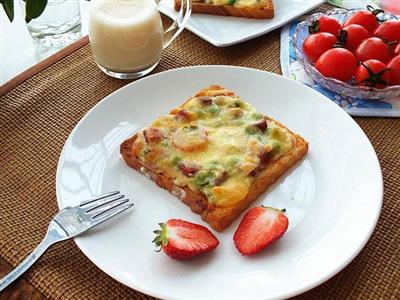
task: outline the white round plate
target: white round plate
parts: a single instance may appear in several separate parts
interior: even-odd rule
[[[204,14],[198,14],[192,13],[188,22],[185,28],[192,32],[201,38],[218,47],[224,47],[236,44],[260,36],[280,27],[294,19],[307,13],[307,12],[324,3],[326,0],[307,0],[285,1],[279,0],[274,2],[274,18],[270,19],[257,19],[232,17]],[[174,0],[161,0],[159,4],[159,8],[162,13],[175,20],[178,13],[174,8]]]
[[[132,83],[109,95],[88,112],[75,128],[66,142],[59,161],[56,181],[57,197],[60,209],[107,191],[120,190],[136,202],[135,208],[75,239],[78,246],[99,268],[117,280],[132,288],[156,297],[170,299],[267,299],[286,298],[306,291],[324,282],[346,266],[359,252],[367,242],[376,224],[382,203],[383,189],[380,167],[374,150],[364,133],[347,114],[324,96],[305,86],[277,75],[253,69],[223,66],[205,66],[172,70],[154,75]],[[309,141],[310,147],[308,155],[253,204],[263,204],[286,209],[290,225],[284,237],[258,255],[251,257],[241,256],[234,246],[232,236],[238,225],[239,219],[222,233],[215,233],[221,244],[213,253],[187,261],[174,261],[162,253],[157,253],[151,242],[159,223],[171,218],[179,218],[208,226],[185,205],[142,175],[125,165],[119,154],[119,146],[124,140],[159,116],[178,106],[199,90],[212,84],[218,84],[234,91],[245,100],[253,104],[259,111],[280,121]]]

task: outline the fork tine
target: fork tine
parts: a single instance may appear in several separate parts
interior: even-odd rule
[[[102,200],[109,197],[116,195],[120,193],[119,191],[115,191],[107,193],[101,195],[96,198],[88,200],[81,202],[79,206],[82,207],[86,205],[90,204],[96,201]]]
[[[112,209],[106,211],[98,215],[98,218],[94,219],[93,221],[95,222],[93,226],[95,226],[117,215],[130,208],[134,206],[134,204],[132,203],[127,203],[125,204],[116,206]]]
[[[92,220],[94,220],[102,215],[106,214],[112,210],[120,206],[129,202],[129,199],[121,199],[123,200],[114,201],[110,204],[106,206],[102,205],[103,209],[101,210],[97,210],[91,214],[89,214]]]
[[[107,206],[124,198],[126,196],[124,195],[116,195],[118,196],[114,196],[106,201],[103,200],[103,201],[98,204],[93,204],[85,209],[85,213],[88,213],[103,207]]]

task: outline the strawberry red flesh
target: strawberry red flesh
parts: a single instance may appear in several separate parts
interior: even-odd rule
[[[213,234],[206,227],[179,219],[171,219],[164,224],[160,224],[163,230],[154,232],[159,234],[157,239],[164,242],[159,244],[164,252],[170,257],[174,259],[181,260],[188,259],[214,250],[219,244],[219,242]],[[157,240],[156,236],[155,242]]]
[[[283,211],[269,207],[263,207],[261,206],[250,209],[243,218],[236,231],[233,238],[236,247],[242,255],[251,255],[256,254],[281,237],[286,231],[288,227],[288,220]]]

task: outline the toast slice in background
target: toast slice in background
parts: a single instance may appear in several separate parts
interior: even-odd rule
[[[272,0],[203,0],[193,0],[192,3],[192,12],[195,13],[229,16],[260,19],[272,19],[274,16],[274,8]],[[175,0],[175,10],[179,11],[181,7],[181,0]]]
[[[151,126],[139,132],[121,144],[120,153],[127,164],[145,175],[162,188],[166,189],[190,207],[192,211],[198,214],[217,231],[222,231],[227,227],[261,194],[284,173],[308,152],[308,143],[300,136],[292,132],[280,123],[257,112],[254,108],[232,92],[215,85],[201,91],[178,108],[172,110],[169,115],[158,117]]]

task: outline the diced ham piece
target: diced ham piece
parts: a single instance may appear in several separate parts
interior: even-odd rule
[[[251,176],[256,176],[259,171],[263,170],[266,166],[271,156],[270,155],[271,149],[273,148],[265,146],[263,150],[259,155],[260,162],[258,166],[253,171],[248,174]]]
[[[180,109],[175,115],[176,120],[188,122],[192,121],[192,116],[189,111],[188,111],[185,109]]]
[[[158,142],[164,138],[163,133],[159,129],[152,127],[151,127],[144,130],[143,129],[143,134],[144,138],[147,143],[153,143]]]
[[[206,106],[210,106],[212,103],[212,99],[210,97],[206,96],[201,96],[203,97],[199,97],[198,99],[201,103],[202,105]]]
[[[214,185],[217,186],[221,185],[224,182],[228,179],[228,173],[225,171],[223,171],[223,172],[219,174],[219,175],[214,181]]]
[[[265,132],[265,131],[268,127],[267,120],[264,118],[258,122],[253,124],[253,125],[259,129],[263,132]]]
[[[200,167],[196,165],[192,164],[189,164],[181,163],[179,165],[178,163],[178,168],[185,176],[189,177],[193,177],[200,169]]]

